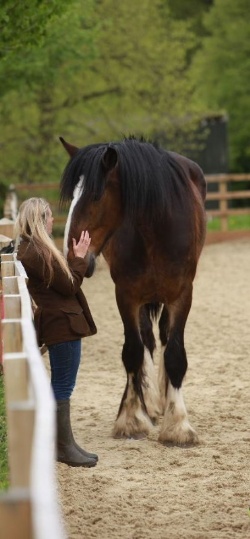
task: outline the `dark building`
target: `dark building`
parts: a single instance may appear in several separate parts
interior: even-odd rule
[[[219,115],[208,117],[201,121],[200,127],[197,132],[197,149],[185,151],[185,155],[198,163],[202,168],[205,175],[228,173],[229,167],[228,144],[228,118],[225,116]],[[206,204],[207,209],[215,209],[219,206],[217,201],[207,201]],[[218,191],[218,183],[210,183],[208,186],[208,191]]]
[[[200,128],[198,131],[198,138],[199,142],[198,145],[200,149],[192,151],[192,157],[202,168],[205,174],[213,174],[228,173],[229,164],[228,153],[228,120],[226,116],[215,116],[204,119],[201,123]]]

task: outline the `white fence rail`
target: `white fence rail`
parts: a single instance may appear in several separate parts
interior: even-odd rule
[[[0,496],[0,522],[1,536],[5,539],[65,539],[66,535],[57,499],[55,469],[55,402],[51,391],[48,376],[37,343],[32,318],[32,311],[30,298],[26,284],[26,275],[22,264],[16,260],[16,254],[1,254],[1,265],[3,308],[3,317],[1,321],[2,333],[2,353],[5,388],[9,468],[9,490]]]

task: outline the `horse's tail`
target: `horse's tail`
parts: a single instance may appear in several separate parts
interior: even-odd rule
[[[151,320],[156,321],[158,318],[162,309],[162,304],[160,303],[148,303],[144,306],[147,313]]]

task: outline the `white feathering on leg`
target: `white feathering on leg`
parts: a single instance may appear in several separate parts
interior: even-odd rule
[[[183,397],[181,388],[179,389],[174,388],[169,380],[168,386],[166,403],[166,407],[159,439],[163,443],[172,443],[181,444],[196,443],[198,442],[198,438],[194,430],[191,426],[188,420],[187,413]]]
[[[113,436],[116,438],[141,438],[147,436],[152,426],[150,421],[148,417],[143,410],[140,400],[133,387],[132,374],[128,374],[128,383],[127,394],[125,399],[123,403],[122,409],[116,421],[113,432]]]
[[[144,348],[144,360],[143,364],[144,378],[143,391],[144,399],[148,414],[151,419],[155,421],[161,413],[160,396],[155,367],[149,351],[145,346]]]

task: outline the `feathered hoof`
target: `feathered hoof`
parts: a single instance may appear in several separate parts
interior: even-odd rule
[[[138,440],[146,438],[151,430],[152,424],[149,418],[145,414],[141,413],[139,417],[128,418],[123,414],[120,415],[116,421],[113,431],[113,437],[117,439],[118,438],[133,439]]]
[[[140,432],[132,434],[134,435],[127,434],[123,432],[116,432],[114,428],[113,434],[113,438],[116,439],[136,440],[142,440],[146,438],[147,438],[148,433],[144,432],[146,433]]]
[[[194,431],[190,425],[189,428],[182,428],[174,427],[171,429],[162,431],[159,436],[158,441],[164,445],[169,446],[169,445],[173,446],[174,445],[183,447],[188,446],[193,446],[199,444],[199,439],[195,431]]]

